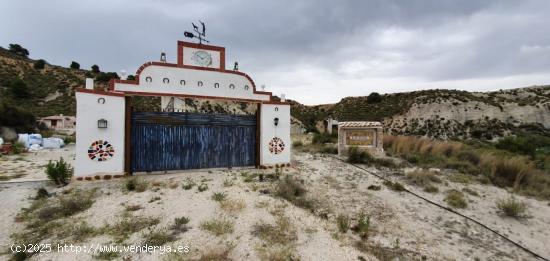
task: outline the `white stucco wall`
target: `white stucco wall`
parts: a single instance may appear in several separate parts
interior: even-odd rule
[[[124,168],[124,145],[125,123],[125,101],[124,97],[101,95],[88,93],[76,92],[77,107],[76,134],[75,176],[90,176],[98,174],[123,174]],[[88,149],[92,143],[97,140],[108,141],[114,148],[114,156],[105,161],[100,162],[92,160],[88,157]],[[98,119],[107,119],[108,125],[106,129],[98,128]],[[105,104],[98,103],[99,98],[105,99]]]
[[[128,84],[124,83],[115,83],[114,87],[116,91],[124,91],[145,92],[205,96],[270,101],[270,95],[264,94],[257,94],[253,92],[253,87],[252,82],[245,77],[241,75],[216,71],[210,71],[173,67],[169,67],[154,65],[150,65],[143,70],[139,76],[139,85]],[[168,83],[163,82],[164,78],[170,79]],[[152,81],[147,83],[147,77],[151,77]],[[198,81],[202,81],[203,85],[199,86]],[[214,87],[216,83],[220,84],[218,88]],[[229,88],[232,83],[235,88]],[[182,84],[181,80],[184,80],[186,84]]]
[[[261,107],[260,132],[260,165],[271,165],[285,163],[285,164],[290,162],[291,149],[292,147],[290,136],[290,105],[268,104],[262,104]],[[284,141],[285,149],[279,154],[271,153],[269,149],[269,143],[274,137],[278,137]],[[274,118],[279,118],[278,126],[274,126]],[[276,112],[275,108],[279,108]]]

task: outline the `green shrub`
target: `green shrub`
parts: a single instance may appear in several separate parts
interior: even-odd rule
[[[296,148],[297,147],[301,147],[303,146],[303,142],[298,140],[299,141],[294,141],[292,144],[292,146]]]
[[[369,216],[364,213],[360,213],[358,218],[357,223],[353,228],[353,230],[359,234],[362,238],[368,238],[369,234],[370,226],[370,216]]]
[[[47,198],[50,196],[48,192],[45,188],[39,188],[37,191],[35,198],[35,200]]]
[[[466,208],[467,206],[467,202],[465,198],[463,193],[457,190],[453,189],[448,191],[447,190],[447,194],[445,200],[449,206],[456,208]]]
[[[348,149],[348,157],[347,162],[351,163],[364,164],[369,164],[373,162],[373,158],[368,152],[360,150],[357,147],[353,146]]]
[[[321,153],[332,154],[338,154],[338,148],[333,146],[322,146],[320,150]]]
[[[437,183],[441,183],[441,179],[434,173],[430,171],[421,169],[423,170],[418,170],[408,173],[406,176],[410,183],[413,184],[424,187],[431,185],[432,182]]]
[[[377,191],[381,190],[381,186],[375,185],[369,185],[367,188],[367,189]]]
[[[155,231],[151,229],[149,232],[145,234],[144,239],[145,237],[144,244],[145,244],[149,246],[161,246],[167,243],[175,241],[177,239],[175,235],[171,233],[170,233],[164,229],[162,230]]]
[[[213,220],[206,221],[201,224],[201,228],[204,230],[208,231],[215,235],[219,236],[220,235],[231,233],[234,231],[234,224],[231,220],[219,219],[211,219]]]
[[[191,220],[187,217],[183,216],[181,217],[177,217],[174,219],[174,223],[171,228],[175,231],[177,232],[181,232],[181,233],[185,232],[189,230],[189,226],[188,228],[187,225],[190,221]]]
[[[506,215],[511,217],[518,218],[524,217],[526,216],[527,206],[526,204],[518,200],[515,197],[511,196],[507,199],[504,199],[498,200],[496,204],[498,209]]]
[[[13,153],[15,154],[19,154],[25,151],[26,150],[25,145],[21,142],[18,141],[13,144]]]
[[[205,183],[201,183],[198,187],[198,191],[201,192],[208,190],[208,185]]]
[[[312,143],[316,144],[335,143],[337,142],[337,134],[321,133],[315,133],[312,140]]]
[[[36,61],[33,66],[35,70],[36,69],[39,70],[44,69],[46,62],[45,60],[41,59],[40,59]]]
[[[143,191],[147,190],[149,184],[145,181],[140,178],[136,177],[133,177],[126,180],[125,186],[128,191],[145,192]]]
[[[350,226],[350,220],[349,216],[345,215],[346,214],[341,214],[337,216],[337,222],[340,232],[345,233],[346,233]]]
[[[194,185],[195,187],[195,183],[189,178],[182,184],[182,188],[185,190],[190,190]]]
[[[57,185],[67,185],[69,181],[73,174],[73,169],[69,164],[65,162],[63,158],[61,157],[59,161],[53,162],[50,160],[46,166],[46,171],[45,169],[46,174],[50,180],[54,182]]]
[[[438,186],[437,188],[436,186],[429,184],[431,185],[428,185],[424,187],[424,191],[430,193],[435,193],[439,192]]]
[[[404,186],[400,183],[396,181],[397,182],[388,181],[384,181],[383,184],[391,189],[395,191],[404,191],[406,190]]]
[[[222,192],[217,192],[212,195],[212,200],[220,202],[226,199],[226,194]]]
[[[70,65],[70,68],[73,69],[80,69],[80,64],[74,61],[72,61]]]
[[[285,199],[297,206],[300,207],[314,211],[316,207],[316,202],[306,196],[307,191],[303,184],[298,180],[287,174],[284,178],[279,180],[276,185],[275,190],[275,195]]]

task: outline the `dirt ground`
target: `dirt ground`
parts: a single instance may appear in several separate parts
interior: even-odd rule
[[[49,159],[56,159],[62,154],[72,161],[74,146],[55,154],[43,151],[22,156],[23,160],[2,158],[1,167],[4,174],[23,169],[26,175],[0,184],[0,241],[3,246],[0,259],[10,258],[11,233],[24,231],[25,225],[15,220],[21,208],[30,206],[37,188],[42,187],[59,195],[64,191],[75,189],[89,190],[98,188],[93,205],[87,210],[65,219],[69,222],[85,222],[94,228],[105,227],[128,215],[127,206],[141,206],[130,214],[134,216],[159,218],[160,222],[154,229],[169,228],[176,217],[189,217],[189,230],[178,234],[176,240],[167,244],[174,247],[189,246],[189,253],[180,254],[142,253],[123,253],[112,258],[130,260],[151,260],[198,259],[207,252],[228,248],[227,257],[236,260],[250,260],[269,259],[265,254],[276,253],[277,247],[256,235],[255,228],[260,223],[274,224],[278,219],[286,218],[295,237],[286,246],[301,260],[531,260],[535,258],[479,226],[404,192],[396,192],[385,187],[380,180],[364,171],[329,156],[296,152],[293,156],[293,167],[282,171],[302,180],[308,191],[307,195],[321,203],[313,213],[274,195],[273,190],[274,182],[248,178],[260,170],[250,169],[187,171],[172,174],[139,176],[150,184],[145,192],[127,191],[125,187],[126,179],[74,182],[63,188],[57,188],[44,181],[22,182],[11,182],[44,178],[42,167]],[[544,245],[550,242],[550,207],[547,201],[515,196],[529,205],[529,217],[521,219],[507,218],[498,213],[495,203],[498,199],[507,198],[509,194],[506,190],[476,183],[467,184],[443,182],[438,193],[430,194],[415,186],[406,184],[404,176],[394,170],[371,168],[367,170],[404,183],[407,188],[444,205],[444,190],[466,188],[478,192],[478,196],[467,194],[468,207],[458,211],[484,223],[545,257],[550,258],[550,249]],[[361,212],[370,218],[369,236],[365,240],[351,230],[340,232],[335,218],[342,214],[349,216],[353,225],[357,220]],[[72,243],[80,245],[107,245],[119,242],[105,232],[76,243],[72,238],[61,238],[53,236],[43,243]],[[55,251],[32,256],[30,260],[94,260],[99,256],[88,253],[62,253]],[[216,235],[204,229],[202,223],[214,219],[225,220],[233,224],[233,232]],[[213,200],[213,193],[223,192],[228,200],[241,202],[242,206],[233,212],[221,207],[221,203]],[[142,245],[149,229],[143,229],[123,241],[124,245]],[[207,184],[207,190],[200,192],[196,186],[186,191],[181,185],[191,181],[197,184]],[[440,177],[445,180],[452,174],[441,170]],[[367,189],[372,185],[381,186],[380,190]],[[269,175],[274,170],[264,170]]]

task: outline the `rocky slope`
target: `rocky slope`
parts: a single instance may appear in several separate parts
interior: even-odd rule
[[[405,135],[409,134],[440,138],[483,138],[488,140],[520,132],[535,132],[541,134],[548,134],[550,127],[550,86],[531,87],[483,93],[448,90],[432,90],[382,95],[382,101],[375,103],[369,103],[366,97],[348,97],[335,104],[330,105],[306,106],[293,102],[293,115],[307,124],[311,124],[330,117],[343,121],[357,120],[376,121],[383,121],[388,133],[396,135]]]

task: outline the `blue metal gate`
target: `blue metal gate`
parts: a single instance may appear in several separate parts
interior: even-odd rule
[[[131,168],[132,172],[176,170],[223,167],[246,166],[253,166],[255,162],[256,138],[256,116],[204,114],[173,112],[133,112],[131,118]]]

